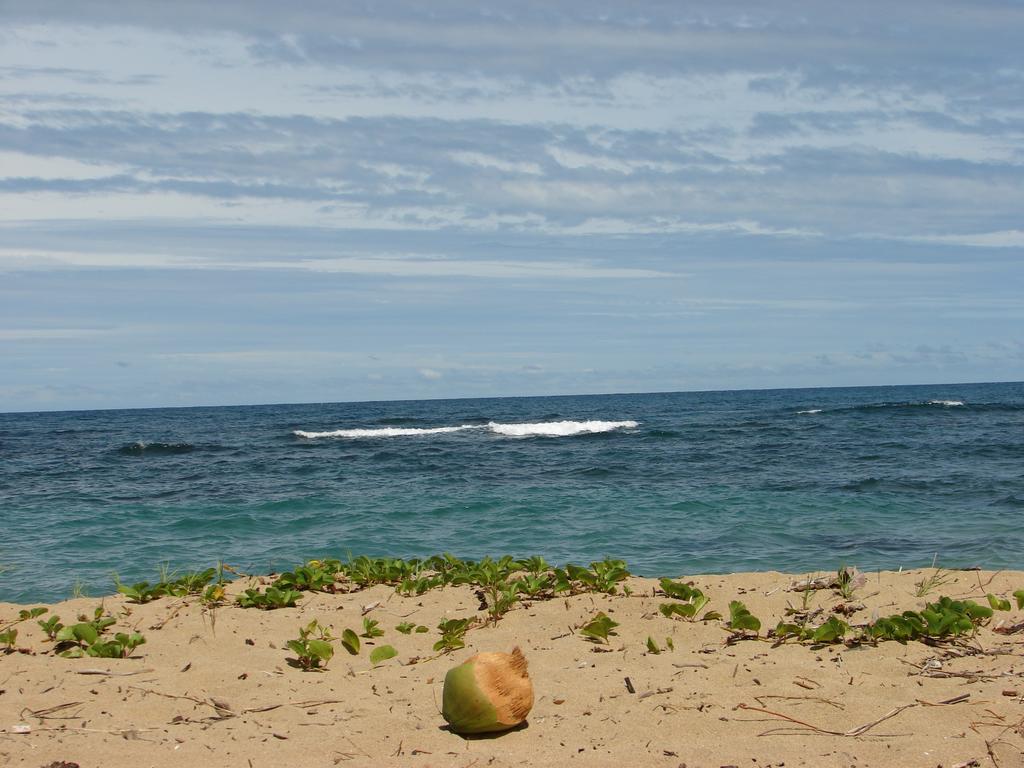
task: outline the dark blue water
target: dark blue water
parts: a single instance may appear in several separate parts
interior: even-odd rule
[[[942,565],[1024,568],[1024,383],[398,402],[12,414],[0,414],[0,600],[47,600],[66,597],[77,580],[93,595],[112,591],[111,571],[126,580],[154,578],[161,562],[185,569],[224,563],[264,572],[315,556],[356,554],[418,556],[447,550],[462,556],[542,554],[550,560],[584,562],[607,556],[624,557],[635,572],[654,575],[757,569],[809,570],[854,565],[869,569],[929,565],[936,552]],[[626,424],[567,424],[592,420]],[[339,430],[338,435],[297,436]]]

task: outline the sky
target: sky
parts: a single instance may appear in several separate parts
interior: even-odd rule
[[[1022,380],[1024,373],[1024,6],[1021,2],[538,2],[116,1],[0,0],[0,411]]]

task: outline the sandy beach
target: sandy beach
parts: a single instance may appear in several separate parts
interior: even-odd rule
[[[811,592],[807,601],[790,586],[806,576],[768,572],[688,577],[728,619],[728,601],[741,600],[763,623],[759,638],[730,643],[722,619],[704,622],[665,618],[657,579],[628,578],[629,595],[590,593],[519,604],[495,625],[485,624],[486,613],[471,587],[447,587],[407,598],[384,584],[350,593],[304,593],[297,607],[268,611],[240,608],[231,603],[209,611],[197,597],[163,598],[138,606],[119,595],[102,598],[103,608],[118,620],[107,632],[141,631],[147,639],[128,659],[60,658],[35,619],[19,623],[16,650],[0,657],[0,764],[15,766],[313,766],[630,766],[944,766],[1024,766],[1024,633],[1005,633],[1024,619],[1021,610],[999,611],[971,638],[937,644],[884,642],[875,645],[774,644],[764,636],[791,608],[816,611],[815,625],[846,604],[852,626],[904,610],[918,610],[941,595],[987,603],[986,593],[1006,597],[1024,586],[1024,572],[952,571],[946,582],[922,598],[915,593],[931,570],[871,573],[848,602],[828,587]],[[445,671],[479,651],[508,650],[518,645],[526,654],[537,700],[525,726],[498,736],[465,738],[448,731],[439,709]],[[286,643],[314,618],[340,636],[346,627],[361,633],[364,616],[378,621],[384,636],[362,640],[358,656],[335,643],[336,653],[322,673],[294,667]],[[439,620],[475,616],[482,622],[465,634],[466,648],[440,655],[433,650]],[[600,610],[620,624],[605,644],[588,641],[578,630]],[[93,614],[101,599],[83,598],[48,606],[64,623]],[[370,651],[386,643],[397,649],[397,657],[371,665]],[[23,606],[0,603],[0,628],[16,620]],[[403,634],[394,628],[403,621],[427,626],[430,632]],[[234,596],[254,580],[245,578],[228,585]],[[648,637],[662,652],[650,652]]]

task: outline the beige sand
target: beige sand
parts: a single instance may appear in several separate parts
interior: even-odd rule
[[[956,646],[884,643],[876,647],[808,647],[747,640],[728,646],[721,622],[689,623],[660,616],[654,580],[631,579],[632,596],[581,595],[518,607],[496,625],[470,630],[466,649],[438,658],[431,650],[440,618],[483,615],[470,588],[450,588],[407,599],[382,586],[350,594],[307,594],[297,608],[265,612],[228,606],[206,614],[196,599],[164,598],[141,607],[110,596],[104,605],[119,618],[117,628],[141,629],[149,641],[128,660],[56,658],[33,620],[19,625],[18,645],[34,652],[0,655],[0,765],[42,767],[61,760],[83,766],[460,766],[825,766],[1024,766],[1024,634],[1000,635],[991,623],[972,641]],[[537,699],[527,727],[497,737],[465,739],[448,731],[438,709],[446,670],[480,650],[508,650],[520,644],[529,662]],[[375,642],[393,644],[400,656],[371,668],[368,641],[358,657],[340,649],[324,673],[304,672],[289,665],[285,644],[312,617],[332,626],[338,636],[346,626],[361,632],[361,609],[379,601],[369,612],[387,632]],[[731,599],[742,599],[767,628],[782,618],[787,602],[800,606],[801,596],[786,589],[796,577],[770,572],[691,577],[724,614]],[[854,623],[925,604],[913,592],[925,571],[872,574],[853,601],[866,607],[849,618]],[[1006,596],[1024,586],[1024,572],[959,572],[932,594],[983,600],[986,591]],[[600,609],[621,623],[609,646],[597,646],[574,632]],[[99,599],[79,599],[50,606],[66,622],[98,605]],[[831,590],[816,591],[810,606],[828,610],[841,601]],[[406,636],[393,629],[403,619],[426,624],[431,633]],[[655,655],[645,649],[649,635],[663,647],[669,635],[676,650]],[[15,617],[20,606],[0,605],[0,627]],[[995,616],[1008,625],[1024,619],[1017,610]],[[759,711],[755,707],[799,720],[821,731]],[[18,724],[32,727],[29,733],[11,732]]]

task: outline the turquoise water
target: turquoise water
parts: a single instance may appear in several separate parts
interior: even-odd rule
[[[770,568],[797,571],[853,565],[868,569],[929,565],[937,552],[941,565],[1024,568],[1024,383],[487,399],[13,414],[0,414],[0,513],[5,531],[0,546],[0,600],[31,601],[65,598],[77,580],[93,595],[112,591],[111,571],[127,581],[155,577],[159,564],[196,569],[224,561],[246,570],[267,571],[317,556],[353,554],[419,556],[447,550],[465,557],[541,554],[558,563],[621,556],[638,574],[659,575]]]

